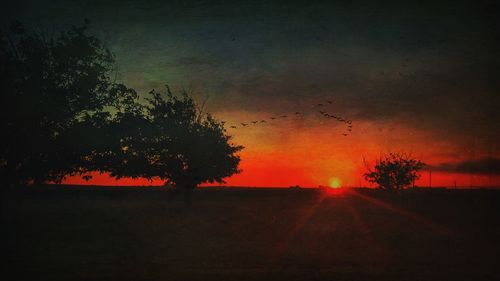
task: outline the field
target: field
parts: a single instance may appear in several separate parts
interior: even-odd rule
[[[354,190],[329,193],[312,189],[203,189],[194,192],[192,209],[184,209],[180,195],[173,191],[157,188],[115,188],[79,187],[53,188],[26,188],[2,194],[1,237],[3,275],[10,274],[8,280],[240,280],[500,280],[500,190],[418,190],[395,194],[389,194],[373,190]]]

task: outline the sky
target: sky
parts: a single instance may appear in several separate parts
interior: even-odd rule
[[[217,118],[226,121],[228,133],[234,136],[233,141],[244,146],[241,165],[242,173],[227,179],[227,185],[262,186],[315,186],[341,182],[342,186],[368,186],[362,176],[368,166],[381,155],[390,152],[404,152],[424,161],[428,165],[416,185],[429,186],[429,169],[432,173],[431,186],[500,186],[500,4],[496,1],[180,1],[73,1],[69,0],[35,1],[17,0],[3,7],[2,27],[12,19],[51,30],[64,29],[87,18],[91,21],[91,33],[100,38],[116,55],[117,79],[141,93],[147,93],[152,89],[163,90],[166,83],[176,91],[187,90]],[[116,184],[105,175],[95,175],[92,184]],[[352,121],[352,131],[348,130],[347,124],[324,116],[320,111]],[[117,184],[149,184],[142,181],[123,180]],[[78,178],[69,178],[68,183],[81,183]],[[283,115],[287,118],[269,119]]]

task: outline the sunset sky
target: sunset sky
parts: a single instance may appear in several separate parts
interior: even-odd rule
[[[228,133],[234,136],[234,142],[244,146],[241,165],[242,173],[227,179],[227,185],[250,186],[309,186],[328,185],[337,180],[343,186],[368,185],[361,177],[365,170],[364,158],[368,164],[385,152],[406,152],[428,164],[418,185],[428,186],[430,168],[434,186],[500,186],[500,6],[498,1],[366,1],[353,4],[348,1],[192,1],[189,5],[182,1],[72,1],[68,0],[36,1],[16,0],[2,8],[2,27],[14,19],[51,30],[62,29],[88,18],[91,22],[91,33],[100,38],[115,54],[119,80],[142,94],[154,89],[163,90],[166,83],[176,90],[187,89],[200,103],[206,100],[206,109],[220,119],[226,121]],[[320,110],[352,121],[352,132],[347,131],[346,123],[321,115]],[[117,184],[104,175],[97,175],[90,184]],[[121,180],[118,184],[150,184],[144,181]],[[81,183],[79,178],[70,178],[67,183]],[[287,118],[270,119],[283,115]],[[240,123],[250,123],[245,128]]]

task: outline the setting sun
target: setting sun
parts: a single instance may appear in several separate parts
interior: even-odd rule
[[[338,178],[337,177],[334,177],[330,178],[329,182],[329,186],[332,188],[340,188],[341,186],[342,181]]]

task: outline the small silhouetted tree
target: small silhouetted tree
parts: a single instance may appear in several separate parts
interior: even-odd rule
[[[410,156],[402,153],[390,153],[377,160],[373,169],[367,167],[368,172],[364,174],[365,179],[370,182],[377,184],[379,188],[387,190],[400,190],[409,186],[420,177],[419,172],[425,164],[421,160],[414,159]]]
[[[137,94],[123,85],[114,82],[110,77],[113,71],[114,56],[98,39],[87,34],[88,21],[81,25],[70,27],[67,31],[61,32],[54,36],[28,29],[19,23],[13,23],[10,30],[0,32],[0,81],[2,89],[0,100],[0,129],[2,136],[0,147],[0,173],[3,185],[51,182],[60,182],[65,176],[86,171],[90,154],[97,150],[104,151],[105,147],[98,147],[102,132],[99,128],[106,125],[112,116],[108,108],[115,107],[117,102],[134,99]]]
[[[244,147],[233,144],[224,127],[224,123],[215,119],[212,115],[203,112],[189,95],[185,92],[179,97],[173,94],[168,87],[165,94],[152,90],[146,100],[143,110],[118,115],[116,120],[111,125],[109,132],[115,136],[114,141],[115,145],[111,156],[103,155],[102,158],[111,160],[101,166],[103,171],[110,172],[112,176],[118,178],[122,177],[145,178],[149,179],[158,178],[184,191],[185,206],[191,206],[191,192],[198,185],[202,183],[223,183],[225,178],[239,172],[238,166],[241,159],[237,153]]]

